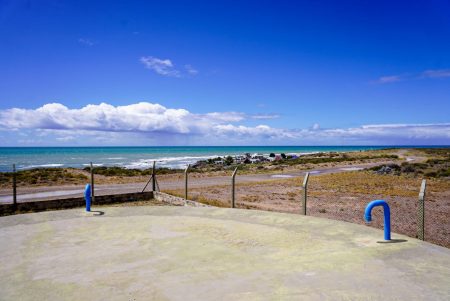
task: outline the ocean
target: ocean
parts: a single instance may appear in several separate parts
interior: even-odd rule
[[[92,161],[95,166],[118,166],[128,168],[146,169],[151,167],[155,159],[157,167],[180,168],[185,168],[187,164],[191,164],[203,159],[229,155],[241,155],[247,153],[255,153],[268,154],[273,153],[300,154],[320,152],[329,152],[334,151],[338,152],[368,150],[387,148],[393,146],[206,146],[184,147],[179,146],[173,147],[163,146],[165,147],[0,147],[0,172],[11,171],[14,163],[18,170],[48,167],[69,167],[82,168],[88,166]]]

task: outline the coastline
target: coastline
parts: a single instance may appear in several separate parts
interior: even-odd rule
[[[16,170],[22,170],[36,168],[60,167],[65,168],[82,168],[89,166],[91,161],[96,166],[117,166],[127,168],[135,168],[142,169],[151,168],[154,160],[160,167],[184,169],[189,164],[194,164],[198,161],[218,157],[243,155],[247,153],[252,154],[256,153],[268,156],[271,153],[277,153],[294,154],[298,156],[317,153],[365,151],[406,148],[404,146],[254,146],[184,147],[178,146],[174,147],[0,147],[0,172],[12,171],[12,164],[16,164]],[[407,148],[416,147],[420,148],[425,146],[405,146]],[[440,146],[429,146],[431,148]]]
[[[197,163],[190,166],[190,173],[197,173],[198,177],[219,176],[225,175],[237,168],[239,169],[239,174],[271,174],[310,170],[314,172],[315,169],[342,168],[346,171],[355,170],[355,166],[362,165],[366,168],[382,164],[416,164],[435,158],[444,158],[440,167],[445,167],[446,162],[445,157],[450,152],[450,148],[442,149],[385,149],[353,152],[323,152],[296,156],[273,154],[273,157],[247,154],[250,155],[243,160],[245,156],[241,156],[240,160],[235,160],[239,157],[229,157],[230,161],[226,162],[226,157],[215,158],[207,160],[193,161]],[[18,181],[19,186],[50,186],[73,185],[86,183],[90,175],[90,168],[86,164],[81,168],[71,168],[56,166],[45,168],[26,169],[17,171]],[[96,176],[96,183],[103,184],[121,184],[135,182],[145,182],[152,173],[152,168],[128,168],[120,166],[106,166],[94,162],[94,172]],[[185,170],[187,163],[176,169],[164,167],[157,163],[156,167],[158,176],[172,174],[177,175]],[[10,185],[12,172],[0,172],[0,188],[7,189]],[[431,162],[427,167],[431,168],[435,165]],[[424,173],[433,170],[423,170]]]

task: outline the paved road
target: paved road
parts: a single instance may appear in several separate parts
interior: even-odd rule
[[[36,187],[25,187],[19,188],[17,198],[18,202],[36,201],[76,197],[83,197],[84,185],[68,185],[64,186]],[[95,185],[95,195],[105,195],[138,192],[142,191],[146,183],[144,182],[136,182],[138,183],[116,184],[101,184]],[[303,176],[306,171],[296,171],[277,174],[268,174],[238,175],[236,179],[237,183],[259,182],[260,181],[275,180],[281,178],[285,178]],[[189,187],[202,187],[228,184],[230,181],[230,176],[216,176],[205,178],[190,178]],[[379,162],[377,163],[362,164],[336,168],[326,168],[310,170],[310,174],[324,174],[355,170],[383,164]],[[169,179],[159,178],[159,185],[161,189],[182,189],[185,181],[177,179]],[[12,190],[2,189],[0,192],[0,203],[12,203]]]

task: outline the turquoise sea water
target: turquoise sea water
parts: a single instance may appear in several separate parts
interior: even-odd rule
[[[263,154],[276,153],[290,153],[301,154],[317,152],[370,150],[386,148],[391,146],[221,146],[217,147],[203,146],[194,147],[0,147],[0,171],[11,171],[13,163],[18,170],[42,167],[73,167],[80,168],[88,166],[91,161],[98,166],[117,166],[142,169],[151,167],[152,161],[156,159],[158,167],[182,168],[199,160],[218,156],[231,155],[239,155],[247,153],[259,153]]]

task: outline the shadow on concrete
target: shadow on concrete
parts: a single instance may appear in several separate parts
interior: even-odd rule
[[[389,244],[394,243],[401,243],[406,242],[409,240],[401,239],[390,239],[392,240],[384,241],[377,241],[377,243]]]
[[[84,215],[87,216],[101,216],[105,214],[105,212],[97,210],[93,210],[89,211],[84,211]]]

